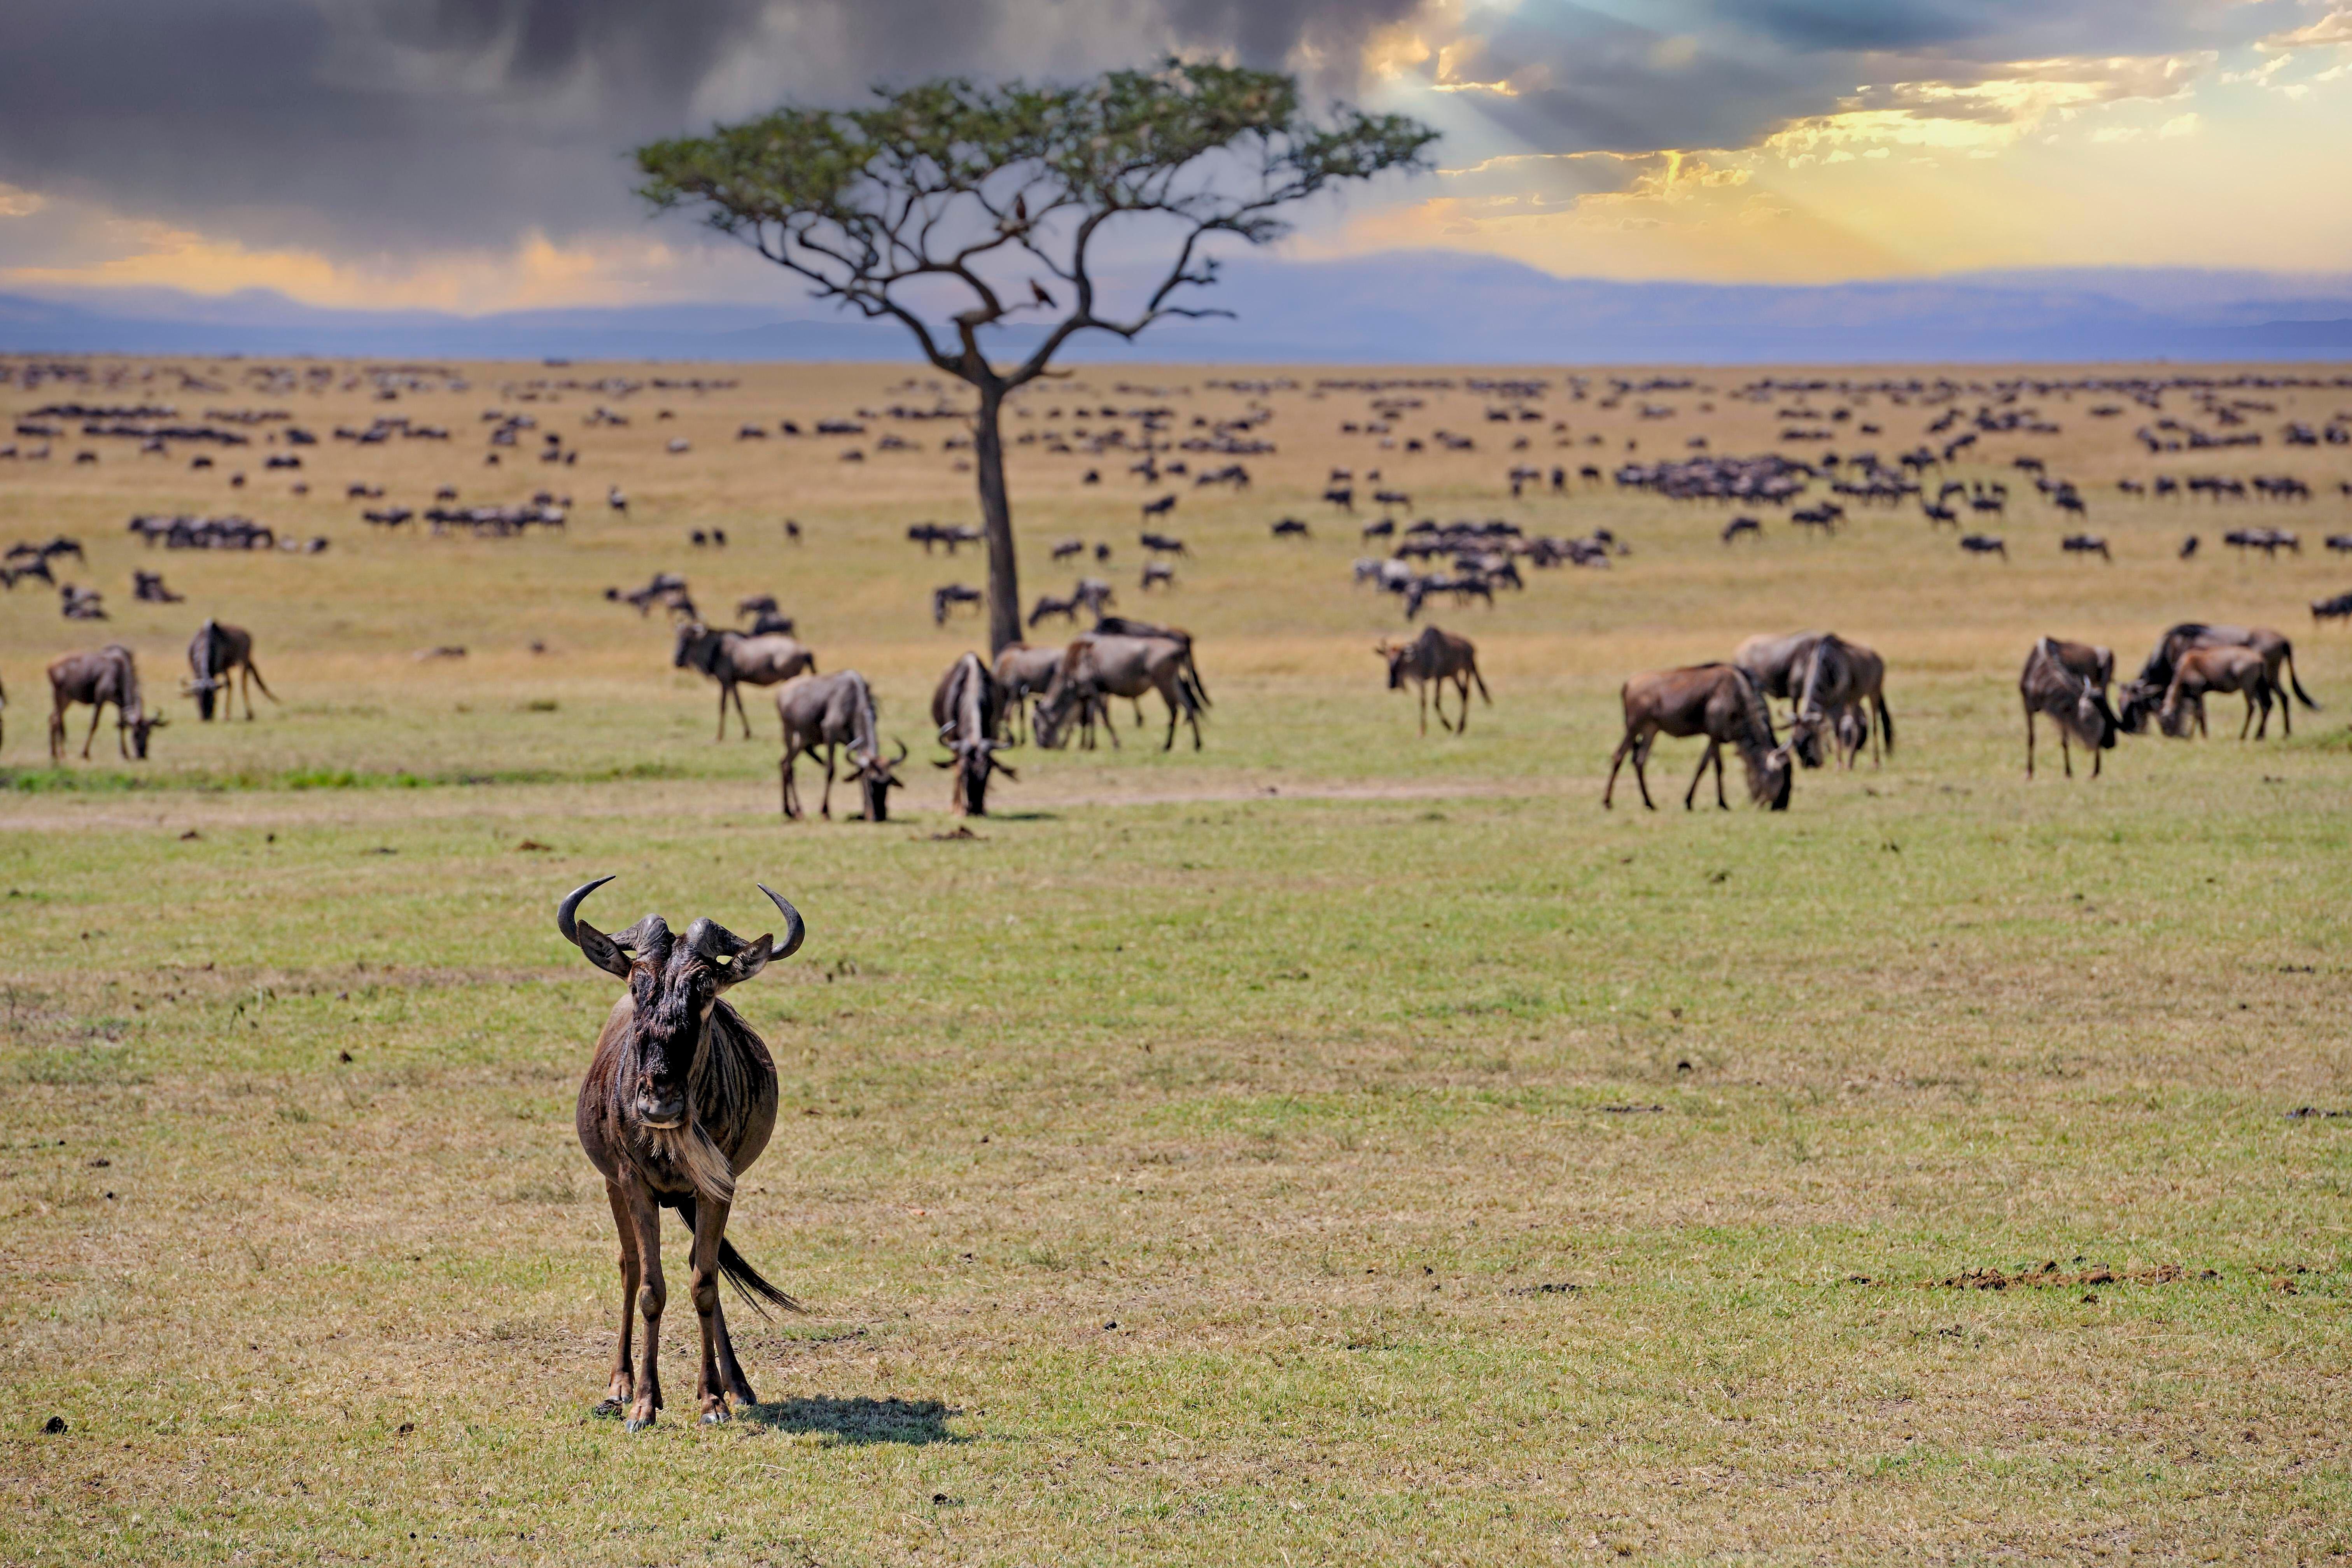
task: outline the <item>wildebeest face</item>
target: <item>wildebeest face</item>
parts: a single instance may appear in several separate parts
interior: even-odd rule
[[[1391,690],[1401,689],[1403,679],[1403,666],[1411,646],[1398,647],[1384,641],[1374,646],[1374,652],[1384,658],[1387,668],[1387,688]]]
[[[1822,765],[1824,756],[1820,722],[1812,717],[1801,715],[1791,721],[1787,749],[1807,768],[1817,768]]]
[[[635,1010],[631,1024],[629,1091],[637,1121],[656,1131],[678,1128],[688,1120],[688,1089],[707,1037],[708,1024],[720,987],[714,965],[691,951],[688,944],[669,942],[666,930],[661,943],[646,942],[631,970],[630,989]]]
[[[2134,680],[2123,688],[2124,702],[2118,721],[2121,729],[2127,732],[2137,734],[2145,731],[2147,721],[2160,701],[2160,691],[2143,681]]]
[[[908,748],[899,742],[898,758],[886,762],[878,754],[857,761],[857,780],[864,798],[866,820],[877,823],[887,820],[888,790],[904,787],[904,781],[897,776],[896,769],[908,756]]]
[[[149,740],[153,730],[164,726],[168,721],[162,715],[147,715],[142,713],[133,718],[128,727],[129,738],[135,759],[147,760],[149,753]]]
[[[1763,771],[1766,789],[1763,800],[1771,811],[1786,811],[1792,794],[1793,770],[1790,745],[1785,744],[1768,752],[1765,757]]]

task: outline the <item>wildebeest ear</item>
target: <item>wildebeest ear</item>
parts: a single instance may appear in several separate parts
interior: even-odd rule
[[[772,934],[764,934],[725,963],[713,961],[710,967],[718,976],[717,991],[723,992],[732,986],[755,976],[769,962],[772,949]]]

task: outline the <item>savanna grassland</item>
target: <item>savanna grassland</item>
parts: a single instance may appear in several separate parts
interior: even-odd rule
[[[0,413],[61,426],[47,459],[0,458],[0,541],[78,535],[112,619],[67,624],[38,581],[0,595],[0,1255],[12,1288],[0,1304],[0,1560],[18,1562],[1081,1563],[1637,1560],[2323,1559],[2352,1552],[2352,633],[2312,625],[2306,602],[2352,585],[2320,538],[2352,529],[2352,447],[2283,447],[2279,429],[2352,408],[2352,384],[2168,392],[2160,417],[2266,435],[2263,446],[2147,456],[2131,432],[2160,416],[2111,394],[1995,389],[2000,372],[1955,369],[1955,399],[1819,391],[1735,399],[1751,372],[1665,373],[1676,388],[1471,390],[1478,372],[1407,371],[1382,450],[1360,372],[1090,368],[1028,394],[1012,469],[1026,591],[1066,590],[1052,540],[1108,541],[1123,609],[1190,627],[1212,699],[1205,751],[1161,753],[1157,707],[1117,752],[1014,752],[992,816],[957,837],[923,717],[930,683],[980,625],[929,623],[932,587],[983,580],[976,551],[924,556],[907,526],[975,516],[952,420],[892,420],[941,393],[896,367],[465,366],[267,383],[254,362],[92,362],[89,380],[0,384]],[[785,1110],[730,1233],[808,1312],[734,1325],[761,1404],[722,1428],[692,1422],[693,1315],[672,1295],[664,1423],[635,1438],[593,1416],[619,1305],[608,1210],[571,1131],[572,1096],[613,987],[552,931],[553,900],[605,872],[607,930],[648,909],[760,931],[763,879],[806,911],[807,947],[734,995],[777,1056]],[[1695,745],[1660,742],[1651,812],[1597,805],[1627,673],[1725,656],[1744,635],[1822,624],[1884,653],[1899,748],[1883,768],[1801,773],[1788,814],[1680,809]],[[676,570],[712,617],[773,592],[829,668],[864,669],[913,758],[890,823],[780,824],[768,694],[747,691],[758,740],[714,742],[712,688],[670,665],[670,627],[603,595]],[[1948,407],[2032,410],[2057,434],[1988,434],[1941,477],[2010,483],[2009,563],[1967,559],[1911,507],[1854,511],[1837,536],[1717,542],[1729,510],[1580,482],[1510,499],[1507,469],[1714,451],[1906,450]],[[2111,644],[2127,673],[2167,624],[2189,617],[2279,626],[2322,710],[2242,746],[2235,698],[2215,700],[2211,742],[2126,737],[2099,777],[2023,779],[2016,668],[2042,632]],[[1368,647],[1402,617],[1349,576],[1370,490],[1392,486],[1423,515],[1621,536],[1631,553],[1433,619],[1476,638],[1495,706],[1423,739]],[[167,725],[146,763],[45,757],[46,660],[110,639],[131,646]],[[152,455],[34,410],[56,403],[285,411],[321,439]],[[1262,406],[1249,490],[1144,485],[1092,440],[1156,405],[1178,442]],[[206,615],[251,628],[277,705],[207,726],[176,693],[187,637]],[[496,541],[366,526],[362,506],[425,507],[444,482],[467,505],[572,496],[565,533]],[[330,547],[319,554],[150,551],[123,531],[132,513],[242,513]],[[2205,472],[2304,478],[2307,504],[2134,500],[2114,481]],[[2062,521],[2010,462],[2028,453],[2080,482],[2115,562],[2061,557]],[[1136,592],[1138,501],[1173,489],[1189,557],[1166,599]],[[2219,535],[2246,524],[2297,529],[2304,552],[2242,559]],[[382,415],[447,428],[450,439],[337,440]],[[131,568],[161,569],[184,605],[133,604]],[[1334,465],[1355,470],[1356,519],[1317,500]],[[857,436],[776,435],[868,409]],[[494,449],[487,408],[537,422]],[[1801,405],[1832,440],[1780,441]]]

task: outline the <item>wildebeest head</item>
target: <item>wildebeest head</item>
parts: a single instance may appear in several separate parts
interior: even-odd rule
[[[703,668],[707,661],[705,648],[713,639],[713,634],[700,622],[689,618],[679,626],[673,664],[675,668]]]
[[[135,704],[126,722],[126,727],[132,753],[137,760],[147,760],[149,753],[149,739],[152,731],[168,724],[166,718],[161,713],[148,714],[142,705]]]
[[[2135,679],[2122,687],[2123,705],[2115,721],[2123,731],[2137,734],[2145,732],[2148,718],[2160,707],[2166,688],[2140,679]],[[2097,733],[2095,729],[2084,733]]]
[[[1006,748],[1006,742],[991,739],[950,740],[941,739],[951,753],[949,758],[933,763],[936,767],[953,770],[956,807],[961,816],[986,816],[985,793],[990,775],[999,772],[1017,784],[1018,773],[997,759],[996,752]]]
[[[907,758],[909,751],[901,741],[898,744],[898,757],[885,761],[878,752],[862,757],[853,754],[851,759],[864,800],[866,819],[878,824],[887,820],[888,790],[904,787],[904,781],[898,776],[896,770]]]
[[[576,916],[578,906],[610,877],[585,884],[562,900],[556,919],[560,933],[579,947],[592,963],[627,983],[634,1006],[624,1047],[619,1109],[625,1117],[656,1132],[684,1131],[692,1115],[690,1089],[708,1047],[709,1016],[720,994],[756,974],[773,958],[793,953],[804,937],[804,923],[791,903],[761,886],[785,919],[787,934],[780,950],[768,933],[748,943],[709,918],[697,918],[682,937],[674,935],[661,917],[653,913],[610,937]]]
[[[1751,802],[1773,811],[1786,811],[1791,798],[1794,767],[1790,743],[1784,743],[1751,756],[1743,752],[1743,763]]]
[[[1822,737],[1823,726],[1820,715],[1800,713],[1790,722],[1787,749],[1806,768],[1817,768],[1822,765],[1825,756]]]
[[[1409,644],[1396,645],[1384,638],[1374,646],[1373,651],[1386,661],[1388,679],[1388,689],[1394,690],[1402,689],[1404,677],[1404,667],[1415,645]]]

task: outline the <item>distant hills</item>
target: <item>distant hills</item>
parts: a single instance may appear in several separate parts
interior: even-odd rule
[[[1075,342],[1070,358],[1093,361],[1294,363],[1688,363],[2352,360],[2352,275],[2289,275],[2163,268],[2038,269],[1809,286],[1642,282],[1563,278],[1508,260],[1448,252],[1392,252],[1339,261],[1238,260],[1202,300],[1235,311],[1235,320],[1161,322],[1131,348],[1100,333]],[[432,311],[325,310],[258,289],[218,298],[152,289],[0,295],[0,351],[439,358],[717,361],[906,361],[915,353],[902,328],[815,313],[779,279],[778,303],[686,304],[516,311],[470,317]],[[1007,353],[1035,340],[1034,327],[1003,331],[991,341]]]

